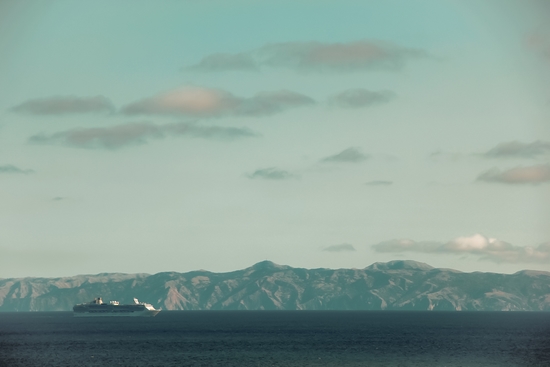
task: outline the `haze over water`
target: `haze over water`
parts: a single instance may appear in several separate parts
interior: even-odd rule
[[[550,314],[538,312],[417,312],[305,311],[164,311],[154,318],[74,318],[69,312],[27,313],[0,313],[0,366],[14,367],[71,366],[234,366],[296,366],[362,366],[377,367],[410,366],[427,367],[548,366],[550,362]]]

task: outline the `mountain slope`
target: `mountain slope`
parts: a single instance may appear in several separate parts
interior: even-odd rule
[[[425,264],[412,261],[394,261],[386,263],[376,263],[364,269],[305,269],[279,265],[265,261],[245,269],[228,273],[214,273],[202,270],[185,273],[165,272],[152,275],[144,274],[117,274],[81,275],[63,278],[32,278],[0,279],[0,311],[52,311],[71,310],[74,304],[91,301],[94,297],[102,296],[104,300],[117,300],[126,303],[136,297],[166,310],[464,310],[518,310],[533,311],[550,310],[550,272],[523,271],[513,274],[480,273],[464,273],[449,269],[438,269]]]

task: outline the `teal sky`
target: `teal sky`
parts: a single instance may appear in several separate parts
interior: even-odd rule
[[[199,1],[0,1],[0,277],[59,276],[101,272],[230,271],[267,259],[296,267],[362,268],[376,261],[410,259],[464,271],[514,272],[526,268],[550,271],[550,30],[550,5],[545,1],[432,1],[426,0],[354,1],[342,0],[308,1],[209,0]]]

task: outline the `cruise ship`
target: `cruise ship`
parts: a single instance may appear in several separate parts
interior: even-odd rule
[[[117,301],[111,301],[108,303],[103,303],[101,296],[88,303],[78,304],[73,307],[73,315],[79,317],[102,316],[144,316],[153,317],[159,313],[161,309],[156,309],[150,304],[138,301],[138,299],[134,298],[134,304],[129,304],[127,305],[121,304]]]

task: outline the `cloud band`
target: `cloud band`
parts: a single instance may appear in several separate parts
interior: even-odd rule
[[[115,150],[126,146],[144,144],[153,139],[161,139],[167,136],[187,136],[197,138],[209,139],[230,140],[239,138],[259,136],[255,132],[247,128],[243,128],[212,126],[204,126],[192,123],[175,123],[160,125],[156,125],[152,123],[144,122],[140,123],[124,124],[106,128],[85,128],[73,129],[50,134],[41,133],[30,137],[28,142],[40,144],[49,144],[62,145],[71,147],[91,149],[102,149]]]
[[[479,234],[468,237],[459,237],[446,243],[431,241],[418,242],[408,239],[399,239],[382,242],[371,247],[377,252],[389,253],[412,252],[440,254],[471,255],[478,256],[482,259],[500,263],[542,263],[550,260],[550,242],[541,244],[537,247],[527,246],[525,247],[515,246],[509,243],[492,238]]]

